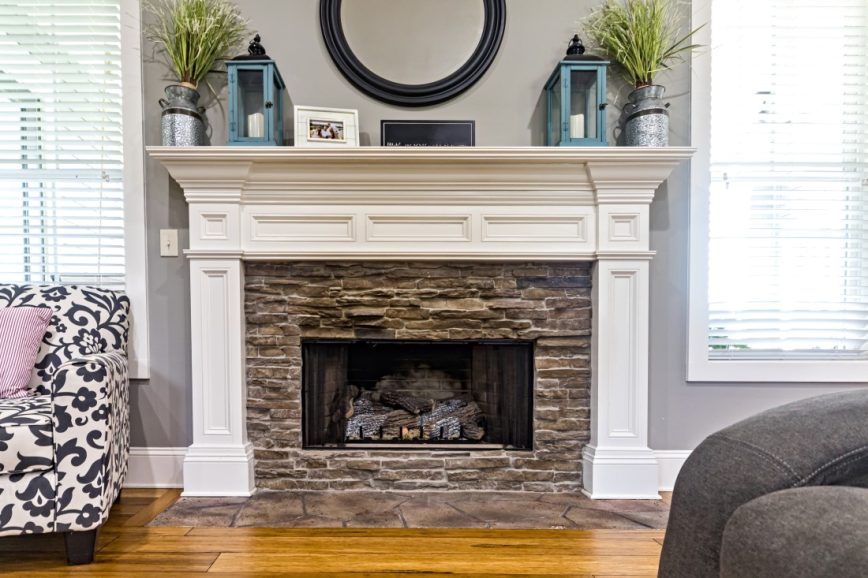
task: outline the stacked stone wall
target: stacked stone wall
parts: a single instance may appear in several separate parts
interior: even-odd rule
[[[262,488],[312,490],[336,489],[345,490],[469,490],[578,491],[581,486],[581,449],[589,439],[591,295],[590,263],[304,262],[247,262],[245,290],[248,401],[248,433],[255,449],[257,486]],[[458,451],[334,450],[307,450],[302,448],[301,343],[306,338],[452,340],[515,339],[534,340],[534,444],[530,451],[462,449]]]

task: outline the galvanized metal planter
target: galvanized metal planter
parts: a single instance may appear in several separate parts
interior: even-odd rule
[[[196,90],[180,85],[170,85],[165,88],[166,97],[158,100],[162,108],[161,121],[161,133],[163,146],[202,146],[207,144],[206,129],[203,114],[205,109],[197,105],[200,95]]]
[[[662,99],[665,90],[664,86],[652,85],[633,90],[629,96],[630,102],[625,106],[626,118],[624,128],[624,145],[629,146],[660,147],[668,146],[669,122],[668,103],[664,103]]]

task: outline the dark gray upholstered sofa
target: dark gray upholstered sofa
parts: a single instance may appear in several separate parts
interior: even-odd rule
[[[659,570],[659,578],[843,578],[868,577],[868,388],[810,398],[767,411],[711,435],[689,456],[676,481]]]

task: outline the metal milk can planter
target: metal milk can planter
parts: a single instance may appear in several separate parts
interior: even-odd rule
[[[629,102],[625,107],[626,116],[624,128],[624,145],[629,146],[660,147],[668,146],[669,122],[668,103],[664,103],[662,99],[665,90],[663,86],[651,85],[636,89],[629,94]]]
[[[161,133],[163,146],[202,146],[207,144],[206,137],[206,129],[203,116],[205,109],[197,104],[200,97],[199,93],[194,89],[183,85],[170,85],[165,88],[165,97],[158,100],[162,108],[161,121]]]

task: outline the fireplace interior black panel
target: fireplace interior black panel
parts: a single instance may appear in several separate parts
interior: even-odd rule
[[[523,341],[387,341],[377,340],[312,340],[303,340],[302,351],[303,442],[305,448],[332,448],[385,445],[447,446],[483,444],[515,449],[532,449],[533,343]]]

